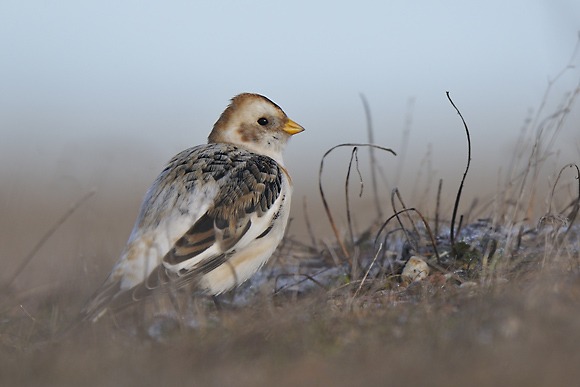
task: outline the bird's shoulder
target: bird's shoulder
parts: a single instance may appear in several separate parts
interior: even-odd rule
[[[209,143],[197,146],[184,150],[173,157],[159,175],[148,191],[144,200],[139,218],[140,228],[146,223],[154,224],[171,214],[180,214],[186,216],[196,209],[209,210],[215,220],[241,218],[243,214],[257,210],[261,213],[266,211],[280,194],[285,176],[283,168],[273,159],[230,144]],[[195,213],[192,220],[197,220],[203,213]]]
[[[199,182],[216,181],[223,185],[232,181],[227,179],[241,178],[245,176],[244,170],[248,170],[258,178],[263,177],[258,173],[275,174],[280,172],[280,167],[275,160],[267,156],[258,154],[236,145],[219,143],[209,143],[187,149],[179,153],[172,158],[161,173],[158,180],[166,180],[173,181],[180,178],[186,181]]]

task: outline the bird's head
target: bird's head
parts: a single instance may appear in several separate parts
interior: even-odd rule
[[[230,104],[215,123],[213,129],[208,138],[208,143],[229,143],[246,148],[253,152],[271,157],[280,162],[282,161],[282,153],[289,138],[293,135],[304,131],[303,127],[291,120],[279,106],[264,96],[256,94],[244,93],[233,98]]]

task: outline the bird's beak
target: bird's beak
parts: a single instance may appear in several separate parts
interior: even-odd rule
[[[304,128],[289,118],[287,122],[283,128],[284,131],[290,135],[298,134],[299,133],[305,130],[304,129]]]

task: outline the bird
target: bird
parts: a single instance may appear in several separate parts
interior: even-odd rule
[[[171,284],[178,287],[192,284],[203,293],[216,296],[234,288],[248,279],[268,261],[283,238],[288,221],[293,183],[283,161],[283,152],[290,137],[303,131],[303,127],[290,119],[278,105],[263,95],[251,93],[243,93],[234,97],[215,123],[206,143],[181,151],[170,160],[146,193],[133,228],[125,247],[108,277],[80,312],[84,319],[95,322],[110,310],[115,310],[144,298],[155,289]]]

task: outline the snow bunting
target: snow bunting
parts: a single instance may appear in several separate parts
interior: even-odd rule
[[[85,319],[96,321],[109,307],[113,309],[141,298],[152,289],[168,283],[178,286],[191,283],[207,294],[218,295],[244,282],[268,260],[282,239],[288,220],[292,189],[292,181],[283,163],[282,153],[290,137],[305,130],[288,118],[281,108],[263,95],[245,93],[235,97],[216,122],[208,138],[208,143],[185,150],[173,157],[154,182],[146,194],[137,219],[124,251],[107,279],[82,312]]]

